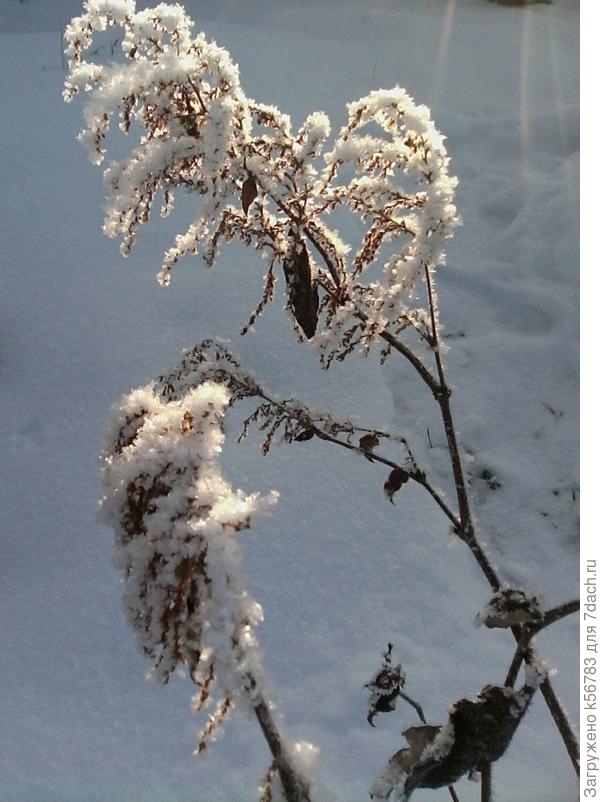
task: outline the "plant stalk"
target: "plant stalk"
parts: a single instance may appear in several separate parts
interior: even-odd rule
[[[286,802],[311,802],[309,785],[296,771],[283,744],[281,736],[274,721],[267,702],[260,696],[258,702],[254,707],[255,714],[269,748],[279,775],[285,796]]]
[[[527,656],[529,649],[529,645],[534,636],[542,630],[553,623],[579,610],[580,606],[579,600],[573,600],[551,609],[545,613],[541,622],[536,624],[527,624],[522,627],[521,633],[518,638],[518,645],[505,682],[505,686],[510,687],[514,687],[521,663]],[[517,637],[518,631],[517,629],[514,636]]]
[[[491,763],[487,762],[481,766],[481,802],[492,802],[492,772]]]
[[[473,526],[468,497],[450,404],[450,391],[447,384],[440,352],[440,344],[438,334],[437,315],[431,270],[426,266],[425,272],[432,336],[432,345],[441,392],[434,396],[439,405],[443,421],[453,472],[461,525],[461,532],[457,533],[465,541],[494,591],[498,590],[500,586],[499,578],[477,540]],[[544,698],[561,736],[576,773],[579,777],[579,748],[576,736],[548,678],[540,686]],[[535,651],[529,646],[522,657],[529,663],[536,659]],[[512,628],[517,644],[521,644],[521,628]]]
[[[418,357],[406,346],[387,332],[381,333],[381,337],[411,363],[431,391],[439,406],[449,451],[459,512],[459,526],[455,528],[456,533],[468,546],[494,592],[500,588],[500,579],[475,536],[468,495],[450,402],[451,391],[447,383],[441,357],[436,305],[431,270],[426,265],[425,276],[431,325],[430,345],[434,354],[437,374],[437,381]],[[565,713],[547,678],[541,685],[542,694],[557,726],[577,775],[579,775],[579,749],[576,737]],[[336,286],[341,287],[340,274],[324,249],[320,247],[305,225],[304,231],[323,259]],[[302,222],[274,197],[277,205],[296,223]],[[535,659],[535,653],[529,648],[525,659]],[[521,638],[520,628],[513,632],[518,644]],[[359,319],[367,320],[365,313],[357,313]],[[326,437],[332,441],[342,444],[334,438]],[[439,500],[434,495],[434,499],[439,505]]]

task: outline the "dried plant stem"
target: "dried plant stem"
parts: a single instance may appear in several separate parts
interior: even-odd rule
[[[409,347],[405,346],[402,342],[386,331],[384,331],[379,334],[385,342],[404,356],[413,366],[427,385],[436,396],[442,389],[433,376]]]
[[[460,802],[460,800],[457,794],[453,785],[449,785],[448,788],[449,793],[452,800],[452,802]]]
[[[460,802],[460,800],[456,791],[453,785],[448,785],[450,786],[447,786],[452,802]]]
[[[578,777],[580,773],[579,754],[579,746],[577,738],[566,715],[549,679],[547,677],[540,685],[541,692],[559,731],[572,763]]]
[[[402,691],[398,691],[398,695],[405,701],[415,709],[419,718],[423,724],[427,724],[421,705],[415,700],[414,700]]]
[[[454,515],[438,493],[429,484],[421,483],[452,522],[456,533],[467,545],[494,592],[500,588],[500,579],[476,537],[473,524],[468,495],[450,402],[451,390],[447,382],[440,352],[440,343],[438,331],[438,314],[431,270],[426,266],[425,273],[431,329],[428,341],[433,352],[436,364],[437,380],[413,351],[386,331],[379,334],[388,345],[400,353],[417,371],[434,396],[440,410],[450,457],[459,512],[458,517]],[[549,680],[545,679],[540,686],[543,696],[560,733],[576,773],[579,775],[579,746],[574,732]],[[305,225],[304,232],[323,259],[337,288],[341,287],[339,274],[328,253],[320,247]],[[321,438],[353,450],[359,450],[353,446],[321,432]],[[535,653],[529,647],[524,657],[528,662],[535,659]],[[301,223],[290,211],[278,204],[293,221]],[[521,631],[518,627],[513,633],[519,645],[521,637]],[[371,454],[373,460],[390,465],[389,461]],[[357,311],[357,317],[366,322],[366,314]]]
[[[267,743],[273,758],[273,764],[277,768],[285,796],[286,802],[311,802],[309,787],[305,780],[299,775],[293,766],[283,744],[281,736],[275,723],[267,702],[260,696],[254,708],[259,725]]]
[[[544,614],[543,619],[540,623],[533,625],[525,625],[522,629],[518,641],[518,645],[505,681],[505,686],[510,687],[514,687],[522,661],[527,657],[530,642],[541,630],[561,619],[579,610],[580,606],[579,600],[573,600],[551,609]]]
[[[517,643],[517,647],[510,666],[504,683],[505,687],[513,688],[515,684],[521,664],[528,652],[530,643],[533,633],[529,626],[524,626],[522,630]]]
[[[246,672],[243,683],[246,689],[251,695],[255,715],[272,756],[272,763],[266,779],[275,771],[279,774],[286,802],[311,802],[309,785],[303,777],[298,774],[287,752],[281,735],[272,715],[268,701],[257,690],[257,681],[252,672]],[[196,683],[201,689],[203,683]],[[208,691],[204,697],[208,698]]]
[[[431,342],[437,368],[439,391],[433,395],[440,409],[448,446],[459,510],[460,528],[457,533],[472,550],[476,559],[494,590],[498,590],[500,586],[499,578],[478,543],[475,537],[465,479],[453,419],[450,402],[451,391],[447,383],[440,352],[440,343],[438,335],[437,309],[430,270],[426,267],[425,274],[431,325]]]
[[[369,461],[383,464],[393,469],[402,467],[406,471],[405,466],[401,466],[397,463],[373,452],[366,452],[358,446],[335,437],[317,426],[311,421],[310,425],[315,435],[320,439],[339,446],[356,453],[363,457],[367,457]],[[439,492],[430,484],[425,473],[419,469],[412,471],[407,471],[411,479],[424,488],[450,521],[455,529],[460,528],[460,521]],[[257,387],[255,395],[260,398],[285,412],[289,412],[285,402],[276,400]],[[356,426],[354,431],[363,431],[376,434],[383,437],[389,437],[388,433]]]
[[[491,763],[487,762],[481,766],[481,802],[492,802],[492,772]]]
[[[544,615],[542,623],[536,626],[535,633],[536,634],[542,629],[575,612],[579,611],[580,607],[580,601],[577,599],[562,604],[546,612]]]
[[[458,504],[461,527],[457,534],[463,539],[470,549],[492,588],[497,591],[500,586],[499,578],[477,540],[473,526],[467,490],[450,405],[450,390],[447,384],[440,352],[437,319],[437,309],[432,277],[430,269],[426,267],[425,272],[432,335],[431,340],[441,392],[434,396],[440,408],[453,472]],[[547,677],[540,686],[544,698],[561,736],[576,773],[579,777],[579,748],[577,740],[566,714],[556,695]],[[534,650],[528,646],[522,658],[529,662],[537,659]],[[521,641],[521,628],[513,628],[513,633],[519,645]]]
[[[458,527],[459,523],[457,518],[440,494],[428,481],[424,472],[420,470],[412,472],[408,471],[410,478],[422,486],[428,492],[435,502],[454,525]],[[364,456],[364,451],[358,447],[338,439],[315,427],[315,434],[321,439],[346,448],[356,452]],[[401,468],[398,464],[386,458],[371,452],[367,456],[370,461],[377,462],[384,464],[392,468]]]

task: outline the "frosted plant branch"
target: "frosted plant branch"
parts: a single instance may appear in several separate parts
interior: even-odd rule
[[[232,489],[222,475],[218,460],[223,441],[222,420],[231,400],[226,388],[213,382],[203,382],[175,400],[164,400],[149,386],[132,391],[115,409],[103,457],[102,519],[115,531],[115,562],[125,581],[124,609],[142,652],[153,661],[153,673],[165,684],[180,665],[185,667],[198,690],[194,698],[194,709],[202,712],[213,698],[214,709],[200,735],[197,752],[202,752],[237,703],[253,711],[269,746],[288,802],[310,802],[308,785],[281,736],[270,711],[263,685],[260,653],[253,629],[262,619],[262,609],[245,591],[237,535],[251,526],[252,519],[277,501],[277,493],[263,497]]]
[[[266,454],[276,437],[290,443],[318,438],[391,469],[383,489],[390,501],[409,479],[421,485],[452,524],[454,533],[466,543],[495,594],[503,591],[500,578],[476,536],[442,358],[434,273],[445,261],[444,247],[458,221],[453,199],[457,180],[451,176],[444,141],[425,107],[417,105],[404,89],[378,90],[348,105],[348,120],[329,144],[330,122],[323,112],[311,113],[296,131],[280,109],[247,98],[230,55],[202,34],[192,35],[192,22],[181,6],[164,4],[137,12],[134,0],[86,0],[82,15],[72,20],[65,33],[69,66],[64,93],[66,101],[82,90],[87,93],[81,139],[96,164],[102,163],[112,121],[137,140],[126,158],[109,164],[103,173],[108,195],[104,232],[119,239],[126,256],[159,198],[163,217],[171,213],[178,189],[198,199],[194,220],[165,253],[158,278],[166,286],[180,259],[196,253],[212,266],[222,244],[236,239],[259,252],[266,262],[262,293],[241,333],[257,322],[283,278],[290,321],[299,340],[312,340],[326,369],[357,350],[367,353],[378,345],[382,362],[394,351],[408,361],[432,394],[440,410],[452,471],[457,513],[417,464],[406,439],[313,410],[297,399],[277,399],[220,347],[207,340],[186,354],[177,371],[126,399],[105,464],[107,486],[104,507],[117,533],[117,558],[127,580],[126,607],[141,646],[154,661],[155,671],[165,682],[177,665],[184,664],[198,687],[197,704],[202,707],[216,689],[215,711],[206,724],[202,743],[209,739],[237,700],[249,699],[270,748],[287,802],[308,800],[308,788],[288,759],[262,693],[253,629],[260,611],[241,591],[234,536],[262,506],[258,498],[232,491],[218,471],[219,424],[226,405],[251,398],[259,403],[243,424],[242,438],[252,424],[267,434],[261,446]],[[547,677],[536,674],[513,699],[525,708],[538,683],[575,767],[578,762],[577,739]],[[110,27],[122,28],[123,63],[99,64],[89,60],[94,34]],[[353,249],[324,219],[335,210],[361,221],[360,242]],[[539,623],[516,621],[510,626],[527,667],[536,673],[537,658],[529,635]],[[503,713],[485,688],[475,702],[464,701],[463,709]],[[397,461],[382,452],[381,443],[401,445],[404,459]],[[403,338],[407,331],[425,344],[426,358]],[[441,759],[450,740],[432,734]],[[274,779],[269,771],[263,798]],[[225,589],[214,579],[226,577]]]
[[[139,132],[139,142],[124,160],[110,164],[104,173],[108,196],[105,233],[122,239],[122,252],[127,255],[157,198],[163,197],[162,214],[170,214],[178,187],[197,196],[199,205],[193,222],[166,253],[158,278],[168,284],[174,266],[185,255],[200,252],[208,265],[214,262],[220,243],[237,237],[265,255],[268,265],[263,296],[250,320],[255,321],[273,296],[276,264],[283,269],[291,319],[300,336],[314,340],[326,366],[343,359],[358,346],[368,352],[376,338],[383,338],[387,346],[407,350],[397,337],[408,326],[427,339],[423,312],[412,301],[415,288],[426,266],[444,262],[443,244],[457,223],[453,197],[456,180],[449,175],[446,150],[425,106],[419,106],[400,88],[376,91],[348,106],[348,121],[325,153],[331,123],[323,112],[312,113],[295,132],[286,114],[246,97],[230,55],[200,34],[192,37],[191,22],[181,7],[164,5],[136,12],[134,2],[90,0],[66,30],[69,70],[64,88],[67,101],[82,89],[88,93],[81,136],[96,164],[104,160],[104,145],[115,115],[123,132]],[[95,31],[111,26],[122,27],[125,63],[104,65],[84,60]],[[353,250],[324,221],[324,215],[338,208],[359,217],[365,228],[360,245]],[[432,381],[423,363],[413,354],[413,364]]]
[[[261,399],[263,403],[245,419],[240,439],[245,436],[251,423],[267,434],[261,446],[263,453],[267,454],[277,433],[283,441],[289,443],[300,441],[304,442],[314,437],[353,452],[374,464],[382,464],[397,472],[405,473],[407,478],[422,486],[444,513],[455,529],[459,527],[459,519],[446,502],[441,492],[430,483],[425,472],[419,467],[406,438],[377,429],[361,426],[354,421],[335,418],[330,414],[310,409],[304,402],[296,399],[279,399],[251,374],[243,369],[223,344],[207,339],[185,352],[180,364],[169,374],[158,379],[158,392],[171,399],[207,380],[223,383],[231,392],[232,402],[253,397]],[[381,441],[399,444],[404,451],[404,460],[400,463],[378,453]]]
[[[262,700],[255,706],[256,716],[273,758],[273,765],[277,770],[285,796],[286,802],[310,802],[310,796],[309,785],[293,762],[283,742],[268,705],[266,701]]]

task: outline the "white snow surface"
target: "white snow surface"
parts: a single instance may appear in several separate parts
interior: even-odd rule
[[[165,687],[143,679],[148,666],[137,650],[121,611],[122,586],[112,563],[112,534],[97,521],[101,445],[111,403],[177,362],[182,349],[208,336],[227,337],[232,351],[280,397],[298,396],[374,427],[410,432],[424,460],[443,443],[436,408],[407,363],[354,356],[323,374],[314,350],[295,341],[279,297],[244,338],[238,335],[260,293],[263,266],[257,254],[236,244],[223,249],[210,272],[192,258],[184,259],[167,290],[154,280],[164,250],[189,222],[184,201],[166,221],[150,221],[126,263],[101,231],[103,185],[75,138],[81,126],[80,104],[63,105],[60,29],[81,8],[75,0],[0,0],[1,127],[0,266],[4,287],[0,300],[0,427],[3,457],[0,469],[0,617],[3,639],[0,661],[0,802],[239,802],[251,800],[270,760],[254,720],[238,711],[226,722],[223,738],[202,756],[193,756],[200,721],[189,712],[190,683],[183,677]],[[578,325],[579,9],[574,0],[511,9],[482,0],[188,0],[185,5],[196,26],[231,52],[247,94],[291,114],[295,126],[317,109],[328,113],[334,131],[346,120],[345,104],[381,87],[403,86],[419,102],[430,106],[458,177],[457,206],[465,225],[455,234],[437,280],[455,415],[471,473],[478,531],[503,579],[536,595],[543,609],[578,595]],[[359,802],[390,755],[404,746],[400,732],[418,721],[407,704],[367,725],[368,682],[390,640],[407,676],[406,691],[421,703],[430,723],[444,722],[450,704],[504,678],[515,647],[509,633],[473,627],[473,618],[492,595],[466,547],[448,536],[447,523],[418,488],[404,487],[391,506],[383,497],[384,470],[317,440],[276,448],[264,459],[254,437],[236,446],[238,412],[228,418],[222,466],[230,483],[249,492],[280,491],[278,507],[240,536],[250,593],[264,609],[265,621],[257,628],[268,686],[287,736],[317,746],[314,802]],[[541,696],[536,696],[505,757],[493,768],[497,802],[572,802],[578,797],[574,774]],[[572,616],[539,635],[539,650],[557,672],[551,679],[576,725],[578,698],[578,625]],[[479,799],[479,786],[464,780],[456,786],[461,802]],[[443,790],[415,792],[414,800],[448,799]]]

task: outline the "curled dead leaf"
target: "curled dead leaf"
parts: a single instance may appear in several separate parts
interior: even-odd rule
[[[409,480],[410,476],[405,470],[399,467],[395,467],[390,473],[384,485],[384,493],[391,503],[394,503],[393,498],[396,492]]]
[[[315,434],[315,428],[306,428],[294,437],[294,441],[299,442],[304,442],[309,440],[313,438]]]
[[[392,654],[393,644],[389,642],[387,651],[383,655],[383,663],[379,670],[365,686],[370,692],[367,720],[370,725],[374,727],[373,720],[378,713],[386,713],[395,710],[397,698],[405,684],[405,675],[401,664],[393,665],[391,658]]]
[[[519,690],[501,686],[485,686],[475,700],[461,699],[452,706],[448,720],[443,726],[426,725],[412,728],[403,732],[409,746],[395,753],[383,772],[371,788],[371,799],[388,799],[395,787],[400,798],[406,802],[417,788],[435,789],[451,785],[467,773],[480,771],[483,764],[496,762],[507,749],[542,677],[538,675]]]
[[[372,434],[367,434],[360,438],[359,445],[362,450],[366,452],[370,452],[379,445],[379,439],[376,434],[370,433]]]

